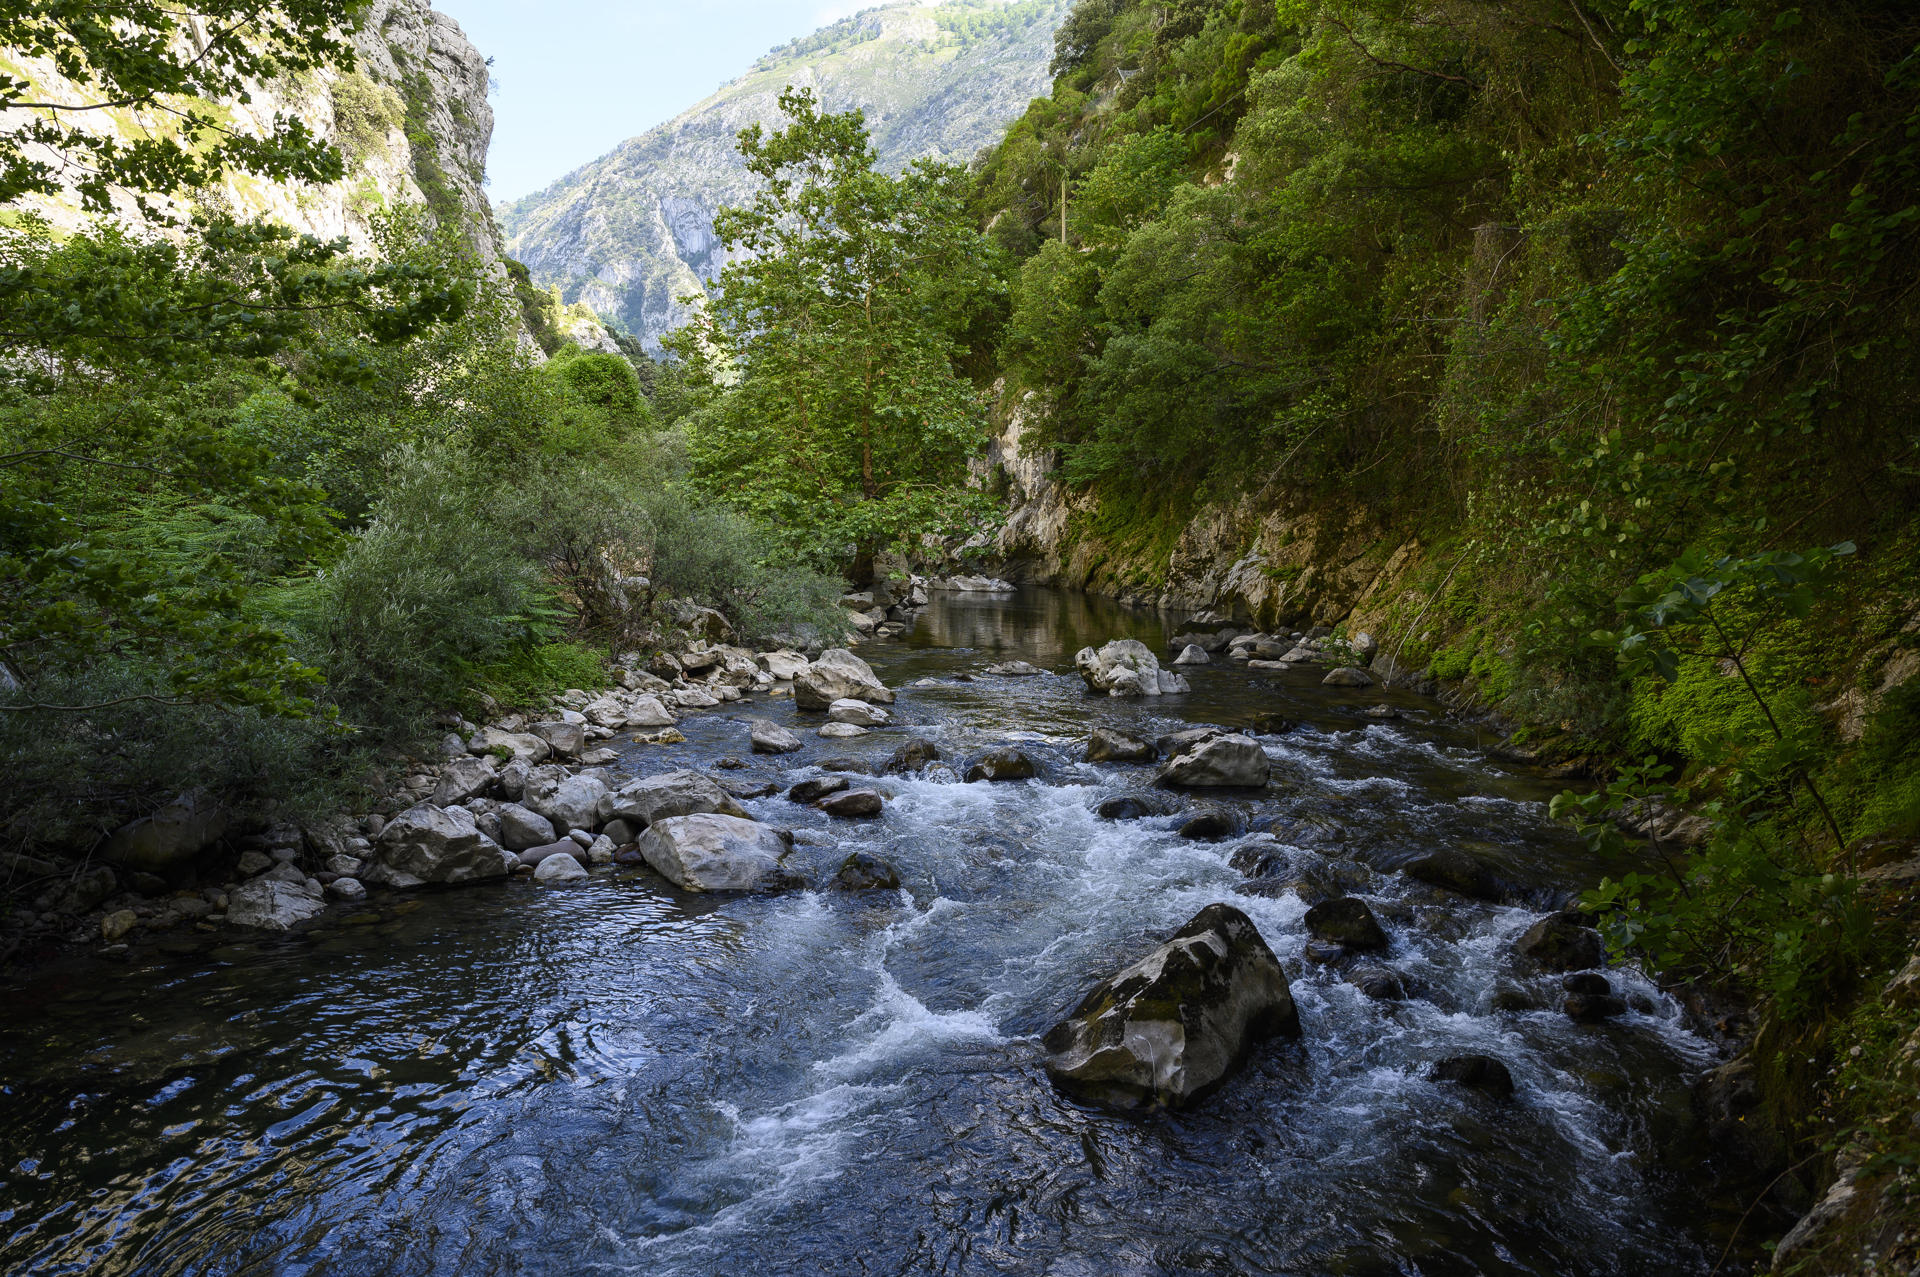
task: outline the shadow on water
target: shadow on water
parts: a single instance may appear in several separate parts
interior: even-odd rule
[[[1008,599],[941,598],[909,639],[865,653],[901,694],[891,726],[854,742],[821,740],[788,699],[687,719],[685,745],[629,752],[640,772],[739,757],[738,777],[790,783],[836,760],[877,761],[909,737],[933,740],[950,760],[1013,740],[1040,760],[1040,780],[999,786],[884,777],[885,816],[850,826],[772,796],[748,806],[801,835],[795,859],[819,882],[853,849],[884,856],[901,870],[903,890],[860,898],[808,892],[770,899],[680,897],[643,871],[563,888],[518,882],[376,902],[287,937],[219,936],[117,965],[87,960],[5,993],[0,1031],[0,1271],[43,1273],[472,1273],[1697,1274],[1709,1269],[1697,1201],[1663,1158],[1687,1130],[1687,1082],[1709,1059],[1660,990],[1632,972],[1613,975],[1637,1008],[1608,1027],[1577,1027],[1556,1010],[1557,984],[1515,968],[1509,946],[1556,894],[1594,868],[1544,813],[1550,785],[1484,754],[1474,733],[1412,696],[1322,688],[1312,672],[1201,667],[1189,696],[1127,702],[1090,697],[1070,669],[1074,649],[1125,634],[1164,648],[1170,618],[1065,595]],[[1035,1040],[1089,985],[1216,899],[1246,908],[1289,970],[1306,1029],[1302,1043],[1270,1049],[1194,1112],[1126,1117],[1068,1102],[1044,1081]],[[1093,724],[1162,732],[1196,722],[1258,729],[1280,780],[1262,795],[1185,800],[1182,814],[1117,825],[1095,817],[1098,802],[1150,782],[1147,768],[1085,765],[1078,745]],[[1378,1003],[1305,955],[1304,904],[1292,893],[1245,894],[1236,851],[1366,896],[1394,937],[1382,959],[1410,988],[1405,1002]],[[1393,872],[1412,853],[1471,845],[1536,893],[1526,906],[1446,898]],[[1471,1050],[1507,1059],[1521,1088],[1505,1105],[1424,1080],[1432,1059]],[[808,744],[781,760],[747,755],[747,717],[787,722]],[[1211,844],[1181,840],[1174,826],[1203,805],[1231,809],[1240,834]],[[1018,657],[1048,671],[1025,679],[986,676],[985,666]],[[1405,716],[1381,722],[1363,711],[1385,699]]]

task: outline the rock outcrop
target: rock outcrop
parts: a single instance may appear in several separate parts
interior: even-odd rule
[[[1157,658],[1147,646],[1135,639],[1112,640],[1099,649],[1085,648],[1076,654],[1075,666],[1090,690],[1116,697],[1154,696],[1187,692],[1190,687],[1183,676],[1161,669]]]
[[[795,678],[793,694],[796,706],[810,710],[829,710],[837,701],[852,700],[873,704],[893,704],[896,695],[884,685],[866,662],[845,649],[835,648],[826,650]]]
[[[1257,742],[1243,735],[1231,734],[1207,739],[1169,760],[1159,771],[1159,781],[1167,785],[1185,788],[1251,788],[1264,786],[1270,778],[1271,763]]]

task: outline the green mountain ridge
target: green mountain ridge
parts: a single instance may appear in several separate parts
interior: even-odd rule
[[[737,133],[751,123],[777,124],[777,95],[788,85],[812,88],[830,110],[864,109],[882,165],[895,170],[923,157],[963,163],[993,144],[1032,98],[1048,90],[1054,31],[1072,6],[1068,0],[950,0],[936,5],[910,0],[864,11],[772,51],[705,101],[535,194],[495,209],[511,255],[527,265],[536,285],[559,287],[567,303],[583,302],[652,346],[687,316],[678,298],[700,292],[726,261],[711,227],[715,209],[744,198],[752,188],[735,148]]]

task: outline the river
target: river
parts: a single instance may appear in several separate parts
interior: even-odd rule
[[[1699,1198],[1667,1152],[1686,1130],[1689,1082],[1712,1058],[1669,999],[1638,974],[1614,977],[1637,1009],[1605,1026],[1577,1026],[1557,1009],[1557,981],[1515,972],[1511,941],[1595,866],[1545,811],[1555,785],[1484,750],[1492,739],[1411,693],[1325,689],[1317,672],[1198,668],[1189,696],[1121,702],[1087,695],[1070,660],[1078,645],[1132,635],[1165,652],[1165,617],[1037,591],[1006,600],[942,596],[906,639],[861,650],[900,696],[892,725],[853,742],[818,740],[789,701],[752,697],[752,710],[803,731],[808,749],[780,760],[748,755],[740,706],[686,717],[684,746],[627,748],[635,771],[743,759],[733,777],[793,783],[831,755],[881,759],[909,736],[934,740],[948,760],[1013,742],[1042,763],[1041,780],[1002,784],[885,778],[885,816],[851,825],[771,796],[748,806],[801,833],[795,859],[821,884],[850,850],[871,851],[900,868],[901,892],[684,897],[646,870],[601,871],[586,885],[504,883],[344,906],[298,935],[173,938],[118,962],[83,958],[0,991],[0,1272],[45,1274],[1128,1274],[1702,1274],[1713,1264]],[[1217,900],[1251,915],[1289,973],[1305,1028],[1188,1112],[1120,1116],[1065,1099],[1047,1083],[1037,1041],[1092,985]],[[1146,767],[1079,762],[1091,725],[1166,732],[1198,722],[1261,731],[1277,780],[1262,798],[1229,800],[1247,838],[1183,842],[1168,820],[1101,822],[1097,803],[1151,779]],[[1381,1003],[1303,956],[1305,904],[1292,894],[1248,895],[1230,857],[1251,838],[1278,848],[1297,868],[1368,898],[1393,938],[1387,958],[1414,996]],[[1536,895],[1519,908],[1449,898],[1393,872],[1415,854],[1452,844],[1495,856]],[[1424,1079],[1431,1060],[1467,1051],[1500,1056],[1519,1084],[1510,1102]],[[986,677],[984,666],[1018,657],[1053,672],[1030,678]],[[1403,717],[1376,721],[1362,711],[1385,700]]]

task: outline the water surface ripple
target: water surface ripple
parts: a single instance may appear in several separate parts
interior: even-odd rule
[[[1549,784],[1488,757],[1475,733],[1406,694],[1326,690],[1312,673],[1200,669],[1190,696],[1122,703],[1087,697],[1070,666],[1077,645],[1127,633],[1164,645],[1162,618],[1038,593],[1013,600],[942,599],[908,641],[867,651],[901,697],[891,729],[775,761],[748,756],[742,715],[691,716],[686,746],[633,752],[640,769],[748,758],[747,773],[792,783],[830,755],[882,757],[910,734],[933,738],[949,758],[1015,740],[1043,762],[1042,780],[1006,785],[887,779],[885,817],[852,827],[771,797],[755,813],[804,831],[799,858],[822,883],[848,850],[870,850],[900,867],[899,893],[724,899],[678,896],[644,871],[553,889],[522,881],[380,902],[289,938],[221,937],[195,953],[140,949],[128,965],[84,960],[6,992],[0,1031],[0,1271],[80,1274],[1180,1274],[1693,1274],[1707,1269],[1692,1202],[1658,1156],[1685,1121],[1687,1080],[1709,1057],[1651,983],[1620,978],[1644,1008],[1605,1028],[1577,1027],[1556,1010],[1494,1011],[1497,990],[1553,990],[1514,971],[1510,942],[1592,866],[1546,815]],[[1194,1112],[1120,1117],[1064,1100],[1042,1075],[1036,1039],[1097,980],[1218,899],[1252,915],[1294,980],[1305,1038],[1271,1049]],[[1094,818],[1099,801],[1149,780],[1146,769],[1079,763],[1079,743],[1094,723],[1161,732],[1194,722],[1261,729],[1279,783],[1258,801],[1228,800],[1252,833],[1216,844],[1181,841],[1170,818],[1115,825]],[[1334,972],[1305,962],[1301,901],[1239,894],[1230,856],[1249,841],[1369,900],[1394,937],[1385,959],[1418,994],[1401,1004],[1371,1002]],[[1523,907],[1477,905],[1407,883],[1394,867],[1443,844],[1492,854],[1537,894]],[[1431,1060],[1464,1051],[1497,1054],[1511,1064],[1520,1092],[1508,1105],[1423,1080]],[[1019,656],[1055,672],[1026,680],[984,677],[984,666]],[[753,712],[810,725],[789,703],[755,698]],[[1407,716],[1379,722],[1361,712],[1385,699]]]

